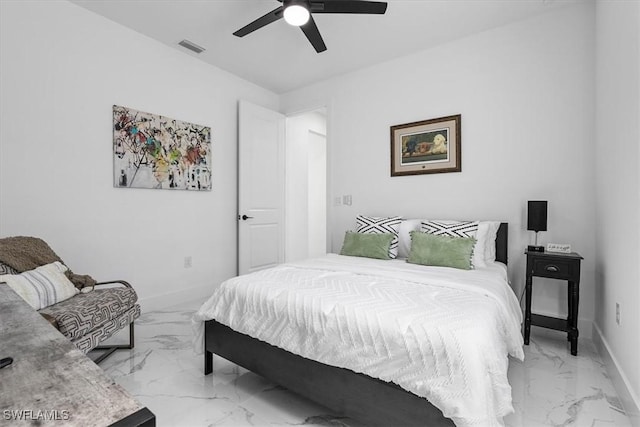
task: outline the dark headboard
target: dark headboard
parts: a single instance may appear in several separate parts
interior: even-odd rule
[[[496,260],[505,264],[508,264],[508,223],[501,223],[497,232],[496,241]]]

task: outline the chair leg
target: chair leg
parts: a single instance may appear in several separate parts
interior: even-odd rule
[[[129,326],[129,332],[130,336],[129,343],[129,349],[133,349],[135,344],[134,339],[134,321],[132,321]]]
[[[106,347],[97,347],[93,349],[96,350],[109,350],[94,360],[94,363],[98,364],[101,362],[117,350],[118,348],[114,346],[115,347],[110,347],[104,346]]]
[[[135,344],[134,339],[134,321],[132,321],[129,326],[129,344],[125,345],[100,346],[96,346],[93,350],[108,350],[93,361],[98,364],[109,356],[117,350],[122,349],[133,349]]]

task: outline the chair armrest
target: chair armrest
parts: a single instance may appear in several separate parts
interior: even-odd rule
[[[111,284],[120,284],[126,287],[131,288],[133,287],[127,282],[123,280],[111,280],[113,281],[99,282],[94,285],[97,286]]]

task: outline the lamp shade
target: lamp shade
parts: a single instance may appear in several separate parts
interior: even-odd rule
[[[528,212],[527,229],[538,232],[539,231],[547,231],[547,201],[528,201]]]

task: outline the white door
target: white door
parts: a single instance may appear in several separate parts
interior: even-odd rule
[[[285,116],[279,113],[241,100],[239,105],[238,192],[238,263],[239,275],[274,266],[284,261],[284,181],[285,173],[284,162]]]

